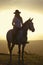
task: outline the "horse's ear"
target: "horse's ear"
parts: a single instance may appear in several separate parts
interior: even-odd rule
[[[31,20],[31,16],[29,19]]]
[[[33,19],[34,18],[30,19],[33,20]]]
[[[30,17],[29,20],[33,20],[34,19]]]

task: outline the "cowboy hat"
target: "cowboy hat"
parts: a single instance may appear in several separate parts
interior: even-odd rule
[[[15,10],[14,14],[15,14],[19,13],[18,14],[22,13],[18,10]]]

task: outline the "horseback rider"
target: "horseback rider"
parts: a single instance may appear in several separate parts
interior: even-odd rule
[[[13,34],[15,37],[17,33],[20,28],[22,27],[23,23],[22,17],[20,15],[21,12],[19,10],[15,10],[14,15],[15,13],[15,15],[12,22],[13,28]]]

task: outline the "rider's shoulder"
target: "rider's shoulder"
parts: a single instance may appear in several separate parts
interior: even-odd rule
[[[20,18],[21,19],[22,19],[21,15]]]

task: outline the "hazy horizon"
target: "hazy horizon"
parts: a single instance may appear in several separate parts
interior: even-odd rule
[[[43,40],[34,40],[30,41],[29,39],[29,44],[26,45],[25,50],[28,54],[31,53],[32,54],[36,54],[42,56],[43,56]],[[0,40],[0,53],[10,54],[9,53],[7,42],[6,40]],[[13,50],[13,54],[18,54],[18,45],[15,45],[14,49]]]

